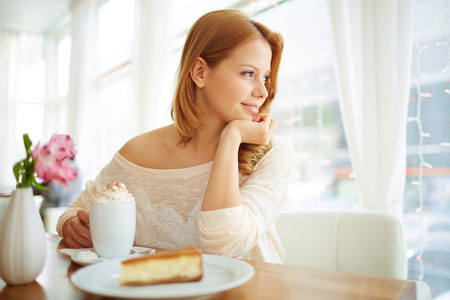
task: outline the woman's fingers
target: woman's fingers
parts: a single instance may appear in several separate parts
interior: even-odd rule
[[[86,216],[82,215],[85,221],[81,220],[79,217],[74,219],[70,220],[70,224],[67,230],[66,237],[66,242],[69,247],[73,248],[92,247],[92,241],[89,227],[86,224]]]
[[[67,231],[67,236],[65,240],[66,240],[67,245],[71,248],[89,248],[93,246],[92,241],[85,238],[77,234],[73,227],[69,227]]]
[[[81,209],[77,211],[77,216],[83,223],[88,224],[89,224],[89,215],[88,211]]]
[[[75,227],[75,231],[76,230],[78,234],[87,239],[91,240],[91,237],[89,225],[89,213],[85,210],[78,210],[77,214],[78,220],[80,222],[76,222],[74,223]],[[74,220],[77,221],[77,219]]]
[[[242,143],[247,143],[251,144],[264,145],[268,144],[275,131],[277,127],[277,121],[271,118],[270,114],[265,114],[261,113],[256,115],[253,121],[237,120],[229,123],[238,127],[241,134],[241,139]]]
[[[68,236],[66,240],[66,244],[67,244],[69,248],[76,248],[74,249],[84,248],[84,246],[83,246],[77,242],[70,236]]]
[[[258,123],[262,122],[266,122],[268,118],[269,120],[270,118],[270,114],[260,113],[258,114],[254,117],[253,122],[257,122]]]

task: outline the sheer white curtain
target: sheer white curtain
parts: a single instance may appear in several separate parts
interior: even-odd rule
[[[138,123],[139,131],[146,131],[160,127],[164,125],[170,121],[168,110],[171,101],[172,91],[171,85],[174,74],[172,74],[167,66],[168,62],[171,57],[170,40],[170,15],[169,10],[171,1],[145,0],[140,0],[138,6],[138,34],[137,39],[135,72],[136,76],[136,92],[139,110]]]
[[[95,82],[95,74],[97,46],[96,37],[97,37],[96,14],[96,1],[76,0],[71,4],[72,22],[72,43],[69,80],[68,101],[68,132],[72,137],[78,151],[77,158],[77,163],[84,174],[82,174],[84,178],[89,179],[96,171],[95,157],[96,150],[95,121],[95,99],[96,95]]]
[[[330,11],[334,36],[341,111],[352,164],[359,193],[359,206],[364,209],[382,211],[401,216],[405,182],[406,162],[406,122],[408,105],[413,34],[413,1],[407,0],[329,0]]]
[[[99,89],[97,77],[99,73],[98,56],[98,1],[82,0],[76,0],[71,4],[72,20],[72,41],[68,101],[68,132],[73,138],[78,150],[77,161],[83,173],[84,180],[93,179],[104,165],[99,165],[99,158],[106,153],[101,153],[99,140],[105,137],[99,135],[96,129],[99,116],[104,113],[103,108],[99,106]],[[136,0],[137,14],[135,49],[131,63],[134,69],[134,91],[124,100],[130,105],[138,104],[138,114],[129,122],[136,122],[137,126],[133,124],[123,124],[123,126],[135,126],[140,133],[164,125],[168,118],[168,108],[171,98],[171,86],[173,75],[168,75],[166,65],[170,52],[168,18],[170,5],[170,1],[144,0]]]
[[[2,144],[0,146],[0,185],[2,185],[14,187],[15,182],[12,169],[15,162],[22,158],[17,155],[25,155],[24,150],[20,151],[16,142],[16,135],[15,120],[16,112],[17,90],[19,63],[19,39],[20,33],[13,30],[0,28],[0,140]]]

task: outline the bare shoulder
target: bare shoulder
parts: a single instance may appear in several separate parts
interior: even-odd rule
[[[171,151],[178,145],[180,139],[177,131],[174,125],[173,124],[136,136],[127,142],[119,151],[120,155],[129,161],[140,166],[150,168],[164,168],[165,163],[169,160]]]

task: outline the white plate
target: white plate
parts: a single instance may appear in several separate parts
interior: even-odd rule
[[[72,261],[79,265],[84,266],[85,266],[96,263],[107,261],[107,259],[102,258],[82,259],[81,259],[77,256],[82,252],[87,252],[85,251],[95,252],[94,248],[83,248],[79,249],[63,248],[65,249],[60,249],[59,252],[60,252],[71,257]],[[140,247],[133,246],[132,248],[133,254],[130,254],[130,257],[141,255],[143,255],[141,253],[149,254],[155,252],[155,249],[152,248]]]
[[[80,269],[71,276],[71,280],[74,285],[83,291],[103,296],[118,297],[132,299],[159,299],[196,297],[214,293],[230,289],[236,287],[245,283],[254,276],[254,269],[249,263],[242,261],[222,256],[210,255],[203,254],[203,268],[204,274],[202,280],[197,282],[177,283],[164,284],[141,286],[120,286],[118,278],[122,270],[120,265],[121,261],[120,259],[108,261],[96,264]]]

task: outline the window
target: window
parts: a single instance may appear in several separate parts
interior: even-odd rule
[[[450,232],[450,223],[441,223],[443,224],[438,224],[431,226],[430,225],[429,231],[432,232]]]
[[[69,75],[70,60],[71,50],[71,35],[66,35],[58,42],[57,49],[57,71],[58,89],[57,93],[58,97],[64,97],[68,95]]]
[[[132,58],[134,35],[134,1],[118,0],[110,0],[100,6],[98,14],[98,41],[99,75],[107,73],[124,64],[128,63]]]
[[[279,120],[278,134],[289,137],[295,149],[297,157],[288,196],[285,205],[285,209],[294,209],[318,207],[348,208],[354,205],[356,197],[356,191],[353,180],[348,174],[351,167],[340,114],[333,61],[333,44],[330,20],[327,7],[327,1],[287,1],[278,5],[254,8],[250,5],[247,10],[256,12],[255,19],[281,33],[286,41],[280,71],[279,85],[277,96],[273,104],[273,116]]]
[[[46,59],[48,67],[46,74],[46,138],[49,139],[52,134],[56,133],[67,134],[68,120],[67,116],[68,106],[69,79],[72,39],[70,28],[70,18],[66,17],[56,26],[52,32],[48,34],[45,38],[47,45]]]
[[[24,157],[23,134],[27,133],[33,143],[48,140],[50,136],[58,130],[64,131],[66,127],[65,99],[68,89],[69,62],[70,52],[70,36],[68,28],[69,20],[65,19],[55,27],[52,32],[41,34],[0,28],[1,37],[4,42],[2,56],[5,62],[1,71],[3,78],[8,78],[2,82],[0,101],[2,106],[0,119],[2,127],[1,142],[5,146],[1,156],[1,163],[6,166],[13,166],[15,162]],[[14,187],[15,180],[10,168],[4,168],[0,173],[0,188],[7,189]]]
[[[78,151],[77,160],[81,176],[85,181],[95,178],[103,167],[109,162],[114,154],[127,140],[136,135],[136,102],[134,95],[133,62],[135,36],[135,1],[123,0],[101,0],[99,1],[78,1],[72,8],[72,14],[66,18],[46,37],[47,47],[47,61],[50,69],[47,74],[46,109],[46,125],[48,137],[55,132],[71,134]],[[72,28],[76,29],[73,33]]]
[[[424,217],[429,217],[433,214],[446,214],[450,221],[450,147],[446,146],[450,140],[450,97],[449,90],[450,70],[449,53],[450,32],[448,32],[450,9],[447,2],[430,0],[417,2],[415,14],[415,35],[413,52],[411,92],[408,115],[407,140],[408,151],[407,156],[408,168],[404,207],[406,216],[424,212]]]
[[[16,126],[18,141],[22,141],[22,134],[28,133],[33,142],[40,140],[44,137],[45,99],[45,63],[43,57],[43,37],[39,35],[31,35],[23,33],[20,38],[21,55],[18,73],[17,96]]]
[[[96,109],[98,113],[96,113],[97,118],[96,122],[98,126],[95,130],[96,135],[101,138],[97,151],[98,151],[99,157],[103,156],[104,166],[112,158],[114,154],[126,141],[132,137],[130,131],[133,127],[130,117],[136,114],[130,94],[132,90],[133,78],[132,74],[125,74],[117,78],[101,85],[98,94]]]
[[[433,297],[437,297],[441,294],[448,292],[449,281],[448,272],[448,251],[450,240],[450,143],[450,94],[449,90],[450,74],[450,39],[449,24],[450,8],[449,3],[436,0],[416,1],[415,12],[415,34],[413,52],[411,92],[408,113],[407,134],[407,174],[405,190],[404,207],[405,231],[413,233],[407,240],[409,263],[409,271],[408,278],[414,280],[424,280],[429,286]]]
[[[133,91],[133,59],[135,26],[135,14],[134,1],[120,0],[111,0],[99,2],[98,11],[97,60],[95,85],[96,91],[95,103],[93,105],[94,117],[91,139],[96,141],[96,146],[93,153],[95,157],[96,167],[92,174],[87,174],[87,178],[95,178],[101,168],[109,162],[116,151],[129,139],[136,134],[137,125],[133,121],[137,113],[136,102]]]

